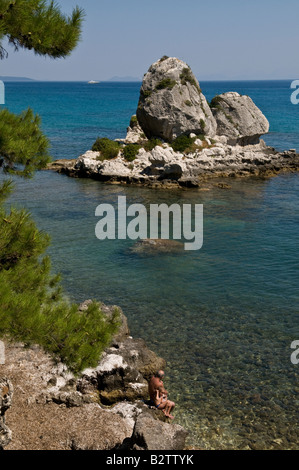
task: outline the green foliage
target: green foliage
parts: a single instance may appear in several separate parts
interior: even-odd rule
[[[170,144],[175,151],[178,152],[186,154],[193,153],[194,153],[199,150],[200,151],[204,148],[210,148],[214,145],[209,146],[205,138],[204,134],[200,134],[193,137],[191,138],[185,135],[178,136],[174,141]],[[198,139],[202,140],[200,145],[199,145],[194,142]]]
[[[138,120],[136,115],[133,115],[131,118],[130,123],[130,127],[132,128],[137,127],[138,123]]]
[[[123,155],[126,161],[127,161],[131,162],[135,160],[138,153],[141,147],[140,145],[131,143],[126,145],[123,150]]]
[[[181,73],[180,76],[181,83],[182,85],[186,85],[188,82],[196,88],[199,93],[203,92],[202,91],[199,86],[198,82],[196,80],[193,76],[191,71],[189,67],[185,67]]]
[[[40,120],[39,116],[35,116],[30,108],[19,115],[15,115],[6,109],[0,110],[0,160],[4,171],[24,176],[31,176],[34,170],[43,168],[50,161],[50,157],[48,153],[49,143],[48,139],[44,136],[40,129]]]
[[[93,151],[96,151],[101,153],[100,159],[103,160],[116,158],[118,154],[120,149],[120,145],[118,142],[110,140],[110,139],[105,137],[103,138],[98,138],[93,145],[92,148]]]
[[[0,206],[0,336],[6,336],[15,341],[20,341],[26,344],[39,344],[47,351],[66,363],[75,372],[80,372],[83,368],[96,366],[103,349],[109,345],[112,336],[118,329],[119,319],[117,312],[110,318],[106,317],[95,302],[91,304],[86,312],[78,312],[78,306],[71,304],[63,297],[60,284],[60,276],[51,274],[51,266],[50,259],[44,253],[49,244],[49,235],[39,231],[28,213],[23,210],[12,209],[8,212]],[[0,189],[0,194],[7,194],[11,188],[7,181]]]
[[[105,316],[96,302],[91,303],[86,312],[80,312],[77,305],[72,304],[63,296],[59,275],[52,275],[50,259],[44,254],[50,243],[48,235],[38,230],[34,222],[25,210],[5,209],[3,204],[12,190],[12,182],[4,181],[0,187],[0,335],[27,344],[39,344],[47,351],[66,363],[76,373],[87,367],[95,367],[102,352],[109,344],[119,325],[119,316],[117,311],[110,317]],[[53,58],[68,56],[79,40],[83,13],[77,6],[70,17],[62,15],[56,3],[42,0],[0,0],[0,57],[4,58],[7,54],[1,43],[4,37],[17,48],[33,49],[36,54],[49,56]],[[49,160],[48,150],[49,142],[40,129],[40,120],[30,109],[17,116],[5,109],[0,112],[0,164],[5,172],[11,172],[23,176],[31,176],[35,170],[43,168]]]
[[[143,90],[142,87],[140,92],[141,94],[144,98],[145,99],[151,96],[152,92],[151,90]]]
[[[186,106],[191,107],[192,107],[192,102],[190,100],[186,100],[184,103]]]
[[[186,135],[179,135],[171,144],[172,148],[177,152],[181,152],[182,153],[184,152],[193,144],[196,139],[197,138],[191,138]]]
[[[166,55],[165,55],[158,61],[161,62],[162,62],[168,59],[169,57]]]
[[[175,80],[173,80],[170,78],[164,78],[156,85],[155,89],[158,90],[166,89],[170,89],[170,90],[177,84]]]
[[[0,0],[0,42],[5,36],[10,43],[14,45],[15,49],[24,48],[34,51],[37,55],[46,55],[55,58],[67,57],[76,46],[80,38],[82,22],[84,15],[83,10],[78,7],[75,8],[70,16],[63,15],[57,3],[53,1],[39,0]],[[1,58],[7,56],[7,53],[0,44]]]
[[[221,109],[221,102],[223,101],[221,97],[219,96],[215,96],[211,101],[209,104],[210,108],[213,109]]]
[[[152,138],[145,142],[143,146],[143,147],[146,151],[150,151],[154,149],[156,146],[160,146],[164,143],[158,138]]]
[[[204,132],[204,130],[206,126],[206,124],[204,120],[202,119],[200,119],[200,123],[202,131]]]

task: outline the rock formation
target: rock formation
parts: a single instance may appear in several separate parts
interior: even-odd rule
[[[0,380],[0,447],[9,450],[98,450],[165,449],[166,442],[169,450],[184,449],[187,432],[179,425],[168,421],[162,412],[147,405],[148,395],[147,379],[154,371],[165,367],[165,361],[147,348],[143,340],[131,338],[125,315],[121,312],[122,326],[103,355],[96,368],[84,370],[80,376],[74,376],[63,363],[58,363],[38,346],[26,347],[21,344],[6,344],[6,363],[1,369],[1,373],[10,377],[15,389],[13,405],[10,409],[13,390],[10,380],[5,379]],[[110,317],[115,307],[101,304],[102,310]],[[79,308],[83,311],[87,308],[90,301],[86,301]],[[7,417],[5,424],[3,417],[8,408]],[[141,434],[145,436],[145,440],[139,439]],[[150,435],[156,436],[157,440],[151,439]],[[146,431],[147,424],[151,428]]]
[[[244,145],[258,144],[261,136],[269,132],[269,122],[257,106],[255,105],[250,97],[241,95],[235,92],[229,92],[216,96],[211,102],[212,111],[217,123],[217,135],[222,135],[227,137],[228,144],[233,145],[239,144]]]
[[[205,134],[213,137],[216,132],[216,123],[214,118],[197,80],[190,68],[186,63],[176,58],[163,58],[151,65],[144,77],[140,93],[140,98],[137,110],[137,116],[138,122],[143,131],[148,138],[154,137],[158,137],[166,141],[170,142],[180,135],[193,133],[198,134]]]
[[[243,177],[254,176],[270,177],[286,171],[293,172],[299,170],[299,156],[294,149],[278,153],[273,147],[268,147],[260,137],[269,131],[269,122],[250,97],[234,92],[225,93],[217,96],[208,104],[191,69],[182,61],[176,58],[164,57],[150,67],[143,80],[137,112],[131,119],[126,138],[116,140],[121,144],[117,157],[110,159],[104,159],[100,152],[88,151],[75,160],[54,162],[49,168],[74,177],[89,177],[114,184],[138,184],[169,189],[180,187],[199,187],[209,178]],[[125,150],[128,145],[135,147],[136,153],[128,162]],[[177,145],[179,140],[188,142],[183,148]]]

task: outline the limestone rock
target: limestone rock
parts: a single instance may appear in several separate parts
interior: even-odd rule
[[[186,63],[176,58],[163,58],[151,65],[144,77],[140,93],[140,98],[137,113],[137,118],[140,126],[148,138],[155,137],[159,137],[166,141],[171,141],[180,135],[184,134],[189,135],[190,133],[199,134],[206,134],[212,137],[216,134],[216,123],[211,111],[195,77],[190,68]]]
[[[143,142],[147,140],[143,131],[137,119],[136,115],[133,115],[130,122],[130,126],[127,129],[127,133],[126,137],[124,141],[126,144]]]
[[[217,123],[217,135],[222,136],[226,136],[228,140],[228,144],[233,145],[237,144],[242,145],[246,145],[257,144],[261,135],[266,134],[269,130],[269,122],[258,107],[257,107],[249,96],[243,96],[235,92],[229,92],[216,96],[211,102],[212,111]]]
[[[157,420],[148,414],[142,414],[137,417],[135,426],[132,437],[132,443],[133,449],[144,450],[166,450],[170,451],[175,450],[183,450],[185,446],[185,441],[188,434],[186,430],[179,425],[171,423],[164,423],[159,420]]]
[[[87,369],[83,371],[82,376],[78,382],[77,387],[78,391],[84,394],[91,394],[95,389],[99,391],[100,401],[105,405],[112,405],[121,401],[132,401],[148,399],[148,379],[155,371],[165,367],[165,361],[157,356],[156,354],[147,348],[144,341],[140,339],[134,339],[129,336],[126,340],[119,344],[117,348],[113,347],[107,349],[96,369]]]

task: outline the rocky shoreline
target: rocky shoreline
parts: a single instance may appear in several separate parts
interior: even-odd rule
[[[17,344],[4,341],[6,353],[5,364],[0,366],[0,406],[1,410],[0,431],[0,446],[6,450],[183,450],[188,433],[183,427],[167,419],[162,412],[147,405],[148,395],[147,380],[154,371],[165,367],[165,361],[147,348],[143,340],[131,338],[125,315],[121,311],[122,325],[118,334],[104,353],[96,368],[84,370],[78,377],[74,376],[62,362],[58,363],[38,346],[26,347],[22,344]],[[108,316],[115,307],[102,305],[102,309]],[[81,309],[85,309],[89,301],[81,304]]]
[[[294,149],[283,152],[279,152],[268,146],[261,140],[258,144],[245,146],[231,146],[218,142],[213,147],[188,155],[175,152],[165,143],[162,147],[158,146],[149,152],[141,149],[133,163],[128,163],[121,154],[112,160],[99,161],[99,152],[88,151],[77,159],[73,160],[57,160],[48,165],[48,170],[52,170],[70,177],[81,178],[89,178],[111,184],[140,185],[152,188],[203,188],[208,181],[216,183],[222,179],[231,179],[253,177],[269,178],[283,173],[299,172],[299,156]]]

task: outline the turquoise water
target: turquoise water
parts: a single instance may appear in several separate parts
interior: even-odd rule
[[[105,185],[96,181],[71,179],[51,172],[39,172],[32,181],[17,181],[18,190],[13,199],[18,205],[25,206],[32,212],[40,228],[52,235],[51,256],[55,270],[62,272],[65,289],[75,301],[94,298],[121,306],[128,317],[132,334],[144,338],[150,347],[167,360],[167,386],[176,404],[176,421],[190,430],[189,445],[206,449],[287,448],[298,449],[298,366],[292,365],[290,343],[299,337],[298,316],[299,178],[297,174],[284,175],[268,180],[257,179],[230,181],[231,189],[226,191],[212,186],[209,191],[167,191]],[[103,83],[93,87],[82,83],[16,83],[6,85],[7,106],[17,112],[31,105],[43,118],[43,127],[51,139],[54,158],[74,158],[88,149],[97,136],[124,137],[130,117],[136,109],[140,84]],[[127,195],[127,203],[202,203],[204,207],[204,244],[201,251],[142,256],[131,251],[132,241],[98,241],[95,236],[95,208],[103,202],[116,204],[118,195]],[[208,99],[221,92],[231,90],[250,95],[268,117],[272,130],[265,140],[278,148],[299,148],[298,108],[290,103],[290,82],[202,82],[201,86]]]

